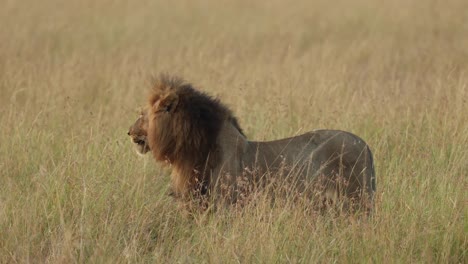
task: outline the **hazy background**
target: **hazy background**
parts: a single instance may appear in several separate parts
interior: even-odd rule
[[[141,262],[223,263],[230,262],[360,262],[467,262],[468,113],[468,0],[415,0],[375,1],[369,0],[259,1],[208,0],[202,1],[148,1],[101,0],[63,1],[56,0],[28,1],[0,0],[0,262],[102,263]],[[276,139],[319,128],[341,129],[355,133],[367,141],[374,153],[377,173],[377,203],[374,217],[365,223],[316,215],[296,207],[273,207],[263,204],[235,211],[189,217],[182,213],[167,195],[168,173],[149,157],[141,158],[135,154],[125,133],[138,116],[137,108],[145,104],[150,77],[161,72],[179,75],[210,94],[217,96],[233,110],[249,138],[259,140]]]

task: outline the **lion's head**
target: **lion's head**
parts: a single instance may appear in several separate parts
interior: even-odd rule
[[[215,99],[193,88],[191,84],[185,82],[179,78],[162,75],[153,81],[153,85],[145,112],[139,120],[148,123],[140,127],[146,127],[146,137],[140,137],[141,143],[148,146],[157,161],[164,161],[172,165],[176,173],[173,173],[173,184],[176,192],[183,194],[194,185],[204,188],[209,182],[209,173],[214,166],[219,163],[220,151],[217,145],[217,138],[225,121],[230,122],[242,135],[242,131],[236,119],[228,108]]]
[[[142,155],[143,155],[150,151],[150,148],[147,140],[148,122],[148,118],[147,111],[143,110],[140,113],[139,117],[135,122],[129,129],[128,133],[127,134],[129,135],[137,153],[137,154]]]

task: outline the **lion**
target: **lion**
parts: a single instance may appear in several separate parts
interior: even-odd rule
[[[217,99],[198,90],[181,78],[163,75],[155,79],[149,96],[148,105],[128,132],[141,155],[151,151],[156,161],[168,164],[172,167],[171,180],[173,192],[177,197],[211,197],[215,202],[220,201],[230,204],[236,203],[242,194],[241,182],[246,180],[251,185],[265,187],[274,181],[286,184],[290,193],[294,191],[301,195],[334,201],[343,201],[348,209],[362,209],[369,213],[372,209],[374,193],[376,189],[373,156],[369,146],[359,137],[351,133],[338,130],[316,130],[297,136],[266,142],[248,140],[231,110]]]

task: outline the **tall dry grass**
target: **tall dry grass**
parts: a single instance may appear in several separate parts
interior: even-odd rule
[[[88,0],[78,1],[20,1],[2,0],[0,4],[0,256],[1,263],[47,262],[58,263],[184,262],[195,263],[265,262],[347,262],[358,263],[467,262],[468,92],[468,2],[463,0],[427,1],[316,0],[312,1],[180,1],[170,4],[163,1]],[[168,173],[149,158],[142,159],[134,154],[126,136],[127,129],[137,117],[135,109],[144,103],[150,75],[161,72],[177,73],[204,90],[219,97],[233,109],[249,137],[258,140],[279,138],[319,128],[348,130],[364,138],[374,151],[377,173],[377,203],[374,217],[367,222],[313,215],[297,207],[283,206],[271,207],[261,203],[234,211],[221,211],[214,215],[184,216],[167,195]]]

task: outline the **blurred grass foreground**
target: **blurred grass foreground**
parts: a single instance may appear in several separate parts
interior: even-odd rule
[[[56,0],[30,1],[0,0],[0,220],[0,263],[251,263],[466,263],[468,243],[467,197],[468,151],[468,0],[373,1],[369,0],[259,1],[153,1],[104,0],[60,1]],[[271,140],[321,128],[348,130],[364,138],[374,151],[377,173],[377,199],[374,217],[365,222],[312,214],[296,207],[273,207],[261,203],[236,210],[186,217],[167,195],[168,171],[156,164],[150,156],[143,158],[136,156],[125,132],[138,116],[135,109],[145,103],[149,77],[160,72],[180,75],[201,89],[218,97],[234,111],[248,137],[257,140]]]

